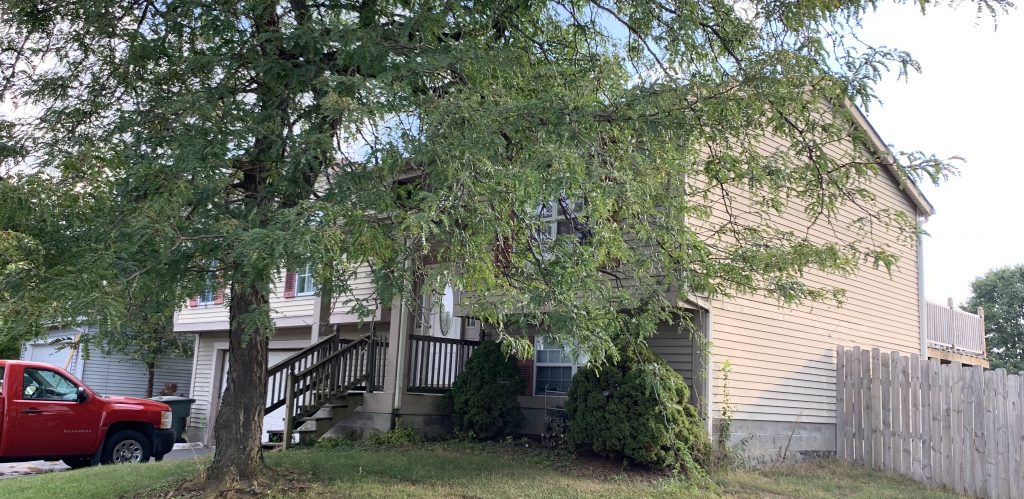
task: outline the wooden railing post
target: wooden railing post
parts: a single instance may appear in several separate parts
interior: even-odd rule
[[[282,445],[282,449],[287,450],[291,442],[293,427],[293,418],[295,405],[294,396],[294,388],[296,377],[294,372],[288,370],[287,378],[285,402],[286,411]]]
[[[374,393],[374,387],[377,381],[377,368],[377,339],[373,332],[368,337],[370,341],[367,344],[367,393]]]

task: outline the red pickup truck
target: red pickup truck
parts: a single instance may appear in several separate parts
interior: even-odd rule
[[[62,369],[42,363],[0,360],[0,463],[33,460],[63,460],[69,467],[76,468],[98,464],[146,462],[152,457],[159,461],[172,449],[175,437],[170,406],[156,401],[125,397],[102,396]]]

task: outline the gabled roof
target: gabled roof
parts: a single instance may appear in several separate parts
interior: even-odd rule
[[[915,182],[898,170],[895,156],[860,109],[848,100],[845,105],[850,111],[857,125],[867,132],[867,136],[877,153],[887,160],[883,164],[899,183],[900,188],[916,207],[918,215],[926,218],[936,213],[933,205],[929,202]]]

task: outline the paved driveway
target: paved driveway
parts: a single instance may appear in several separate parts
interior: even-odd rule
[[[0,463],[0,479],[11,478],[22,476],[53,472],[65,471],[71,469],[59,461],[33,461],[29,462],[9,463]],[[171,461],[178,461],[196,459],[207,456],[213,449],[201,447],[202,448],[190,448],[175,450],[165,455],[164,460]]]

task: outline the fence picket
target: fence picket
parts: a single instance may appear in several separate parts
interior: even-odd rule
[[[882,452],[880,462],[878,467],[887,471],[893,471],[892,460],[892,409],[891,386],[892,375],[891,374],[891,360],[888,352],[883,352],[880,355],[881,425],[881,430]]]
[[[899,391],[900,407],[900,434],[901,448],[900,473],[906,476],[913,476],[912,454],[913,438],[913,430],[911,424],[911,383],[909,359],[902,356],[898,356],[899,373],[897,386]]]
[[[912,428],[911,449],[912,454],[911,463],[911,476],[917,480],[924,480],[922,452],[922,415],[921,395],[922,391],[921,378],[921,363],[918,354],[912,354],[909,359],[911,399],[911,424]]]
[[[879,348],[873,348],[870,353],[871,359],[870,370],[871,374],[871,378],[869,395],[871,399],[870,424],[870,440],[869,444],[871,448],[871,466],[875,469],[882,469],[881,404],[881,356]]]
[[[836,456],[840,459],[846,459],[846,440],[845,429],[847,425],[847,415],[845,414],[846,402],[846,361],[844,347],[839,345],[836,350],[836,419],[837,423],[836,428]]]

